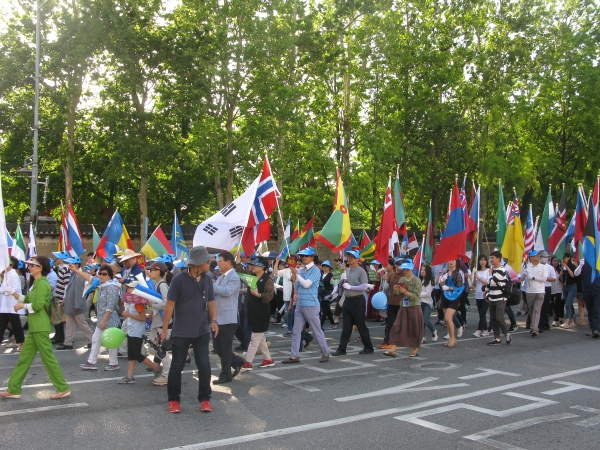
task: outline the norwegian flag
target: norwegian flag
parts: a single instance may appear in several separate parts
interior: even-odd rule
[[[262,173],[252,206],[247,227],[247,228],[251,228],[266,220],[268,220],[274,209],[280,196],[273,178],[268,158],[265,156]]]
[[[270,217],[276,206],[280,194],[276,187],[268,159],[265,155],[262,172],[250,213],[248,223],[244,231],[242,239],[242,246],[247,254],[252,253],[257,243],[269,240],[271,236],[270,223]]]
[[[532,209],[531,205],[530,205],[526,223],[526,227],[524,239],[524,250],[525,254],[528,254],[530,250],[534,249],[535,239],[535,231],[537,227],[537,219],[534,226],[533,220],[533,216]]]

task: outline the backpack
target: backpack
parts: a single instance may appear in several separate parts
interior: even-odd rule
[[[502,291],[504,296],[507,300],[507,306],[515,306],[519,305],[521,298],[521,291],[519,286],[517,283],[513,283],[509,278],[506,285],[504,286]]]

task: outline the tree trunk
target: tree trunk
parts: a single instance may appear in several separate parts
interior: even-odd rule
[[[147,198],[148,184],[148,163],[144,159],[141,163],[141,171],[140,182],[139,195],[140,217],[140,235],[143,246],[144,241],[145,220],[148,216]]]
[[[228,204],[232,202],[233,198],[233,173],[234,169],[233,164],[233,128],[234,112],[234,108],[231,104],[228,109],[227,130],[227,147],[228,151],[227,156],[227,168],[228,172],[227,177],[227,184],[226,203]]]
[[[215,175],[215,186],[218,206],[220,210],[225,206],[223,200],[223,193],[220,178],[219,156],[218,149],[219,148],[215,148],[213,155],[213,167]]]

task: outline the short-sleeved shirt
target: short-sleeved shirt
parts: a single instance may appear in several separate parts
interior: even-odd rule
[[[475,298],[478,300],[483,300],[484,298],[484,285],[481,280],[477,280],[476,283],[476,289]],[[490,273],[489,269],[485,269],[487,270],[481,270],[477,271],[477,275],[479,279],[484,280],[488,282],[490,277]]]
[[[366,271],[362,267],[358,266],[355,268],[348,268],[345,273],[346,273],[346,282],[352,286],[359,286],[363,284],[368,284],[369,280]],[[345,290],[345,297],[348,298],[364,296],[364,291]]]
[[[174,277],[169,287],[168,296],[168,300],[175,302],[173,325],[171,336],[175,337],[186,338],[196,338],[210,332],[209,324],[208,301],[215,301],[212,282],[205,274],[198,282],[187,272],[181,272]]]
[[[136,337],[141,338],[145,331],[145,317],[143,321],[138,320],[128,317],[127,320],[127,335],[131,337]],[[130,303],[127,307],[128,312],[133,315],[141,315],[136,309],[136,304]]]

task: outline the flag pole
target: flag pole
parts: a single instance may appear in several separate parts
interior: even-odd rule
[[[282,231],[285,235],[285,225],[284,225],[281,211],[279,201],[279,196],[275,195],[278,214]],[[273,173],[271,169],[270,162],[268,158],[268,153],[266,150],[264,151],[266,160],[269,167],[269,170],[272,176]],[[284,238],[286,242],[286,246],[288,253],[288,257],[289,255],[289,239],[288,239],[284,237]]]

